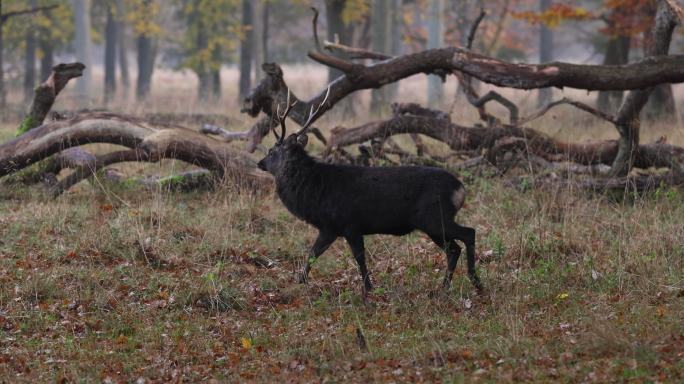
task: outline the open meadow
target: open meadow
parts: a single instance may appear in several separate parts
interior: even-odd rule
[[[374,289],[367,303],[362,301],[357,267],[346,244],[340,239],[314,264],[308,285],[296,284],[294,278],[317,231],[289,214],[272,190],[248,190],[227,183],[211,191],[178,192],[92,178],[54,200],[39,185],[28,187],[0,184],[0,382],[428,382],[681,382],[684,376],[684,190],[664,187],[647,194],[622,193],[594,194],[567,185],[542,189],[512,186],[508,178],[464,172],[459,175],[468,190],[465,207],[456,220],[477,230],[478,269],[486,291],[478,295],[464,274],[465,262],[460,260],[451,290],[445,293],[440,286],[446,263],[443,253],[419,232],[405,237],[371,236],[365,239]],[[587,121],[579,112],[561,110],[536,122],[534,126],[566,141],[615,137],[614,129]],[[190,106],[155,95],[146,109],[230,113],[247,128],[253,120],[236,114],[237,103],[226,100],[226,106]],[[116,165],[126,175],[170,174],[189,167],[166,159],[160,163]],[[670,142],[684,144],[681,128],[659,127],[642,132],[644,143],[666,133]],[[314,75],[315,85],[290,79],[305,97],[308,89],[320,89],[326,72]],[[13,137],[16,122],[8,121],[0,129],[0,142]],[[476,116],[460,106],[451,116],[456,121]],[[423,87],[424,76],[403,82],[402,87]],[[187,89],[157,90],[160,94],[182,95],[194,88]],[[118,109],[135,114],[137,106],[120,101]],[[69,108],[68,92],[54,109]],[[326,119],[322,126],[355,124]],[[306,78],[307,70],[286,70]],[[434,141],[435,151],[447,151]],[[234,100],[228,89],[223,98]],[[408,88],[399,94],[417,94]]]

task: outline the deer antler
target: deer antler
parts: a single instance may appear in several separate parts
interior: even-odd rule
[[[286,102],[287,106],[285,112],[281,116],[279,112],[280,106],[278,106],[278,110],[276,112],[279,121],[281,126],[281,134],[280,136],[276,133],[275,126],[272,126],[273,133],[277,139],[277,143],[279,144],[283,142],[286,132],[286,128],[285,121],[287,117],[291,110],[298,101],[290,102],[291,98],[291,93],[289,87],[288,89],[287,98]]]
[[[318,105],[315,110],[313,104],[311,107],[308,118],[306,122],[302,127],[302,128],[295,133],[296,135],[300,135],[305,133],[310,127],[313,122],[319,116],[316,116],[326,102],[330,94],[331,87],[329,84],[327,90],[324,100]]]

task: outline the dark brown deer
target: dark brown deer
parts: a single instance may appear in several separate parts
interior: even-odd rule
[[[297,217],[316,227],[319,233],[311,249],[299,278],[300,283],[306,282],[311,265],[338,237],[345,237],[362,274],[364,298],[372,287],[365,260],[363,236],[373,234],[388,234],[400,236],[418,230],[428,235],[447,254],[447,268],[443,283],[445,288],[449,288],[461,249],[456,240],[462,241],[466,245],[468,275],[473,285],[479,290],[483,287],[475,271],[475,229],[457,224],[453,219],[464,203],[465,190],[461,182],[447,171],[439,168],[411,166],[383,167],[371,167],[329,164],[318,161],[307,154],[304,148],[308,141],[306,132],[318,111],[311,110],[308,120],[301,129],[286,138],[285,120],[292,106],[288,100],[288,108],[280,117],[281,135],[272,130],[278,141],[258,164],[259,168],[270,173],[275,177],[277,194],[288,210]]]

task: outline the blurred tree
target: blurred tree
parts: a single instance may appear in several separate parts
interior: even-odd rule
[[[121,85],[122,85],[126,94],[130,85],[130,78],[129,74],[126,38],[126,25],[124,21],[125,15],[125,5],[124,0],[116,0],[116,17],[117,49],[117,53],[119,61],[119,65],[121,81]]]
[[[59,52],[69,48],[74,34],[73,11],[69,0],[38,0],[39,6],[48,6],[52,4],[60,4],[57,8],[51,9],[37,14],[33,19],[33,25],[35,26],[38,49],[38,56],[40,59],[40,75],[39,82],[43,81],[48,78],[54,65],[54,55]]]
[[[607,5],[607,13],[600,16],[607,25],[600,31],[609,38],[605,46],[604,64],[615,65],[625,64],[629,62],[631,44],[636,42],[634,37],[645,32],[651,24],[655,10],[655,2],[650,0],[645,1],[641,0],[612,0]],[[616,111],[622,102],[623,96],[623,91],[606,91],[599,93],[597,104],[598,108],[604,111],[611,112]],[[651,98],[656,95],[652,93]]]
[[[371,19],[371,36],[372,50],[381,53],[391,54],[392,46],[392,40],[391,36],[392,30],[392,12],[393,0],[373,0],[372,4]],[[371,90],[371,98],[370,109],[371,113],[378,114],[389,108],[390,101],[389,88],[387,86]]]
[[[157,37],[161,35],[161,28],[158,23],[157,18],[160,10],[160,6],[159,0],[125,0],[126,12],[126,19],[132,27],[133,33],[136,38],[138,75],[136,86],[136,95],[139,100],[143,100],[149,95],[157,50]]]
[[[14,0],[0,2],[0,109],[4,110],[6,106],[5,70],[4,56],[5,50],[15,53],[14,57],[24,57],[24,81],[25,97],[31,97],[35,80],[35,70],[36,44],[42,48],[42,40],[47,40],[49,35],[45,33],[45,26],[55,22],[62,22],[65,14],[68,22],[64,29],[56,33],[51,46],[60,47],[64,42],[63,38],[69,39],[72,33],[70,17],[71,11],[67,0],[56,0],[51,2],[43,0],[38,1]],[[26,21],[25,17],[32,17],[31,23]],[[29,91],[28,84],[32,84]],[[23,50],[23,55],[19,52]]]
[[[92,51],[91,30],[92,26],[90,20],[90,8],[91,4],[90,0],[72,0],[74,15],[75,34],[74,35],[74,45],[76,53],[76,60],[84,64],[88,68],[92,68]],[[81,106],[87,106],[90,101],[90,96],[92,77],[92,70],[85,70],[82,77],[76,79],[77,97]]]
[[[352,0],[326,0],[325,4],[327,31],[327,38],[329,41],[338,42],[345,45],[353,45],[353,40],[354,29],[357,23],[365,18],[368,12],[368,6],[366,1]],[[342,118],[350,117],[354,115],[354,98],[350,97],[342,101],[336,105],[336,109]],[[329,66],[328,71],[328,81],[329,83],[342,76],[342,72]],[[345,57],[344,53],[336,52],[333,55]]]
[[[220,92],[220,71],[224,58],[224,53],[234,49],[239,38],[244,36],[237,13],[240,5],[240,0],[180,0],[181,4],[180,15],[185,21],[186,29],[181,42],[185,55],[185,59],[181,66],[193,70],[199,78],[198,94],[199,100],[207,100],[212,89],[215,96],[218,97]]]
[[[254,8],[251,0],[242,0],[242,31],[243,35],[240,44],[240,63],[239,92],[238,99],[243,100],[247,95],[251,88],[251,75],[255,41],[254,36]]]
[[[444,0],[429,0],[428,25],[428,49],[435,48],[441,48],[444,43],[444,27],[443,23],[444,7]],[[432,108],[438,108],[442,101],[443,95],[443,86],[441,78],[435,75],[430,75],[428,78],[428,105]]]
[[[540,22],[539,47],[540,63],[546,63],[553,60],[553,31],[545,24]],[[538,90],[538,105],[543,106],[551,102],[553,96],[553,92],[552,88],[543,88]],[[551,0],[539,0],[539,8],[542,13],[548,10],[551,6]]]
[[[24,96],[24,103],[27,104],[32,100],[34,91],[33,90],[36,84],[36,73],[35,69],[36,55],[36,43],[35,28],[27,28],[25,40],[25,57],[23,90]],[[28,2],[30,7],[34,8],[38,7],[38,0],[29,0]]]
[[[117,31],[116,10],[116,4],[114,0],[105,0],[103,4],[106,10],[105,35],[105,47],[104,70],[105,74],[104,79],[104,103],[107,104],[113,96],[116,91],[116,69],[117,63],[116,59],[117,47],[118,46],[117,41],[118,35]]]
[[[565,20],[602,20],[607,24],[599,31],[609,39],[605,45],[604,64],[617,65],[628,63],[630,55],[630,49],[635,46],[641,46],[645,49],[650,43],[649,33],[655,21],[656,5],[656,0],[605,0],[601,12],[593,13],[580,6],[573,6],[563,3],[553,4],[543,11],[539,12],[513,12],[515,17],[526,20],[531,23],[539,23],[553,29]],[[676,112],[672,86],[668,84],[662,84],[655,89],[643,111],[646,118],[655,119],[663,119],[667,121],[676,121]],[[597,103],[598,108],[607,112],[614,113],[622,101],[623,92],[619,91],[599,92]]]

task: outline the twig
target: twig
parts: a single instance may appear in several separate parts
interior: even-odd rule
[[[459,79],[459,83],[463,88],[464,93],[469,103],[477,109],[481,119],[486,122],[489,126],[498,124],[499,119],[485,111],[485,105],[491,101],[495,101],[504,107],[509,110],[509,123],[512,125],[518,125],[519,111],[517,106],[511,101],[495,91],[491,91],[481,97],[477,93],[472,85],[472,77],[466,74],[462,74],[454,71],[454,75]],[[487,14],[482,8],[480,14],[473,23],[469,31],[467,42],[467,49],[471,51],[475,35],[479,26]]]
[[[352,47],[338,43],[332,42],[326,40],[324,43],[324,49],[331,51],[340,51],[349,54],[351,59],[361,59],[384,60],[393,58],[395,57],[386,54],[372,51],[364,49]]]
[[[467,46],[466,46],[469,50],[472,49],[472,45],[475,37],[476,32],[480,24],[487,14],[484,9],[485,8],[481,8],[479,16],[476,19],[472,25],[469,31],[469,33],[467,39]]]
[[[565,98],[552,102],[548,104],[538,111],[529,116],[522,118],[519,122],[520,126],[526,124],[542,116],[547,113],[551,109],[559,105],[566,104],[571,105],[579,109],[589,113],[604,120],[612,123],[617,125],[617,119],[615,116],[605,113],[594,108],[586,104],[568,98]]]
[[[314,16],[312,22],[312,26],[315,45],[317,51],[321,51],[321,47],[318,35],[317,24],[318,19],[319,15],[317,8],[311,6],[311,10],[314,12]]]

